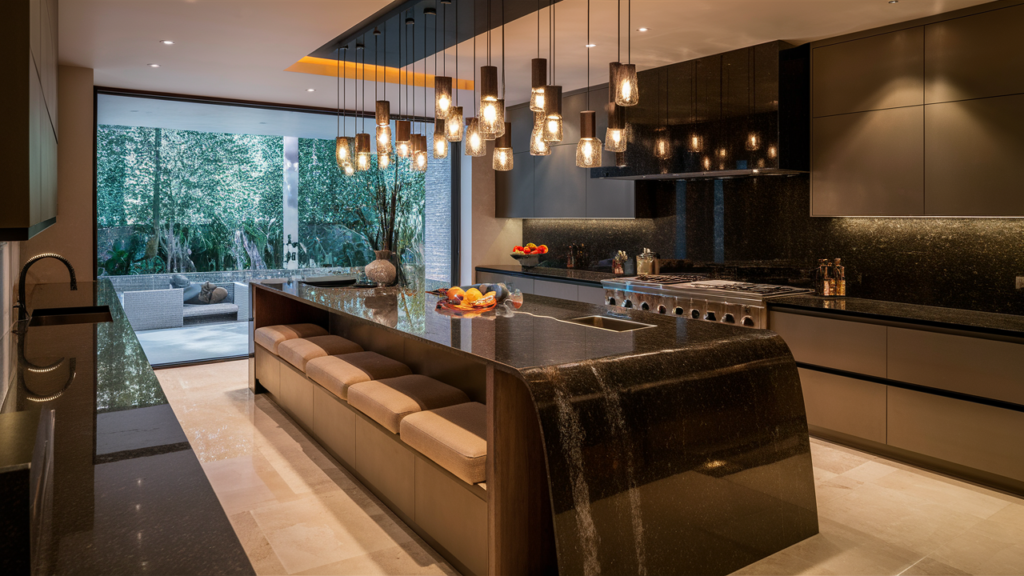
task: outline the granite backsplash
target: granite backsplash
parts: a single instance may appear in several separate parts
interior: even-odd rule
[[[653,218],[614,220],[526,219],[523,224],[523,241],[549,245],[549,265],[564,265],[570,243],[586,244],[592,267],[621,249],[633,257],[647,247],[665,258],[687,258],[699,267],[725,277],[805,285],[818,258],[841,258],[847,267],[848,295],[869,299],[1024,315],[1024,290],[1015,289],[1015,277],[1024,275],[1024,219],[974,218],[811,218],[809,175],[668,182],[655,194]]]

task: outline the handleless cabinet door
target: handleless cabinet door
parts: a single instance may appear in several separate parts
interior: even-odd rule
[[[534,158],[526,151],[522,151],[513,155],[513,167],[512,171],[495,172],[495,217],[500,218],[528,218],[534,216]]]
[[[886,385],[802,368],[798,368],[806,410],[808,424],[884,444],[886,440]]]
[[[549,156],[535,158],[535,170],[534,217],[543,218],[568,218],[579,217],[586,214],[586,184],[587,170],[576,167],[575,162],[576,145],[553,145]]]
[[[873,324],[770,311],[769,327],[783,338],[789,347],[796,361],[809,364],[879,377],[886,377],[886,327]]]
[[[591,218],[632,218],[635,214],[634,188],[635,184],[633,180],[621,180],[598,178],[591,178],[588,173],[586,180],[586,217]]]
[[[923,104],[924,30],[922,26],[816,48],[813,52],[812,90],[813,116],[818,117]]]
[[[924,107],[917,106],[816,118],[812,122],[812,216],[922,216],[925,210],[924,169],[925,165],[924,122]]]
[[[925,202],[926,214],[932,216],[1024,216],[1024,184],[1021,179],[1020,167],[1024,152],[1024,94],[929,105],[925,107]]]
[[[932,103],[1024,93],[1024,6],[1020,5],[932,24],[925,27],[925,102]]]
[[[506,120],[512,124],[512,146],[515,151],[525,152],[529,150],[529,144],[534,118],[534,112],[530,110],[528,105],[519,105],[507,108],[507,116]]]
[[[604,288],[598,287],[578,286],[578,301],[591,304],[600,305],[606,305],[606,297]]]
[[[577,285],[559,282],[555,282],[536,280],[534,282],[534,292],[536,295],[573,301],[578,301],[578,294]]]

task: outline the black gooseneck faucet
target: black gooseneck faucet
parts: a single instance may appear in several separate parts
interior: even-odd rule
[[[25,285],[28,271],[31,266],[40,260],[50,258],[55,259],[61,262],[67,267],[70,277],[70,289],[77,292],[77,284],[76,275],[74,269],[68,260],[63,256],[53,253],[44,253],[33,257],[26,262],[21,271],[19,279],[19,299],[15,307],[19,309],[19,322],[30,320],[26,300],[26,289]]]

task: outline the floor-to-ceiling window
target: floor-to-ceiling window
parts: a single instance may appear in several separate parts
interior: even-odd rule
[[[448,283],[452,277],[450,205],[452,173],[450,159],[432,159],[425,174],[402,166],[383,175],[375,170],[345,176],[336,164],[334,151],[337,120],[332,114],[105,93],[97,97],[97,272],[113,283],[152,365],[165,365],[248,355],[248,281],[253,279],[327,274],[351,271],[370,263],[378,246],[374,193],[383,178],[402,181],[397,251],[406,280],[430,279]]]

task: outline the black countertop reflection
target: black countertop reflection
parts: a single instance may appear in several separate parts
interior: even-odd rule
[[[727,574],[818,533],[818,524],[806,417],[796,364],[783,340],[773,333],[526,294],[522,309],[493,311],[471,317],[452,317],[435,311],[438,296],[401,288],[364,289],[320,288],[297,283],[267,283],[262,287],[344,316],[343,330],[365,335],[364,324],[371,321],[386,330],[473,357],[515,375],[527,386],[536,408],[544,446],[559,569],[561,574]],[[619,333],[572,324],[565,320],[590,315],[610,316],[651,325],[647,328]]]
[[[4,411],[55,411],[52,500],[40,526],[44,547],[32,572],[60,574],[249,574],[255,573],[170,406],[108,280],[93,283],[80,282],[77,291],[70,291],[67,284],[42,284],[29,288],[29,309],[107,305],[114,321],[105,323],[30,327],[10,340],[10,386],[4,400]]]
[[[787,309],[799,309],[832,313],[836,315],[879,320],[901,322],[926,326],[984,333],[1015,337],[1024,337],[1024,316],[883,301],[859,298],[827,298],[810,295],[782,297],[770,300],[769,307],[782,310]]]

